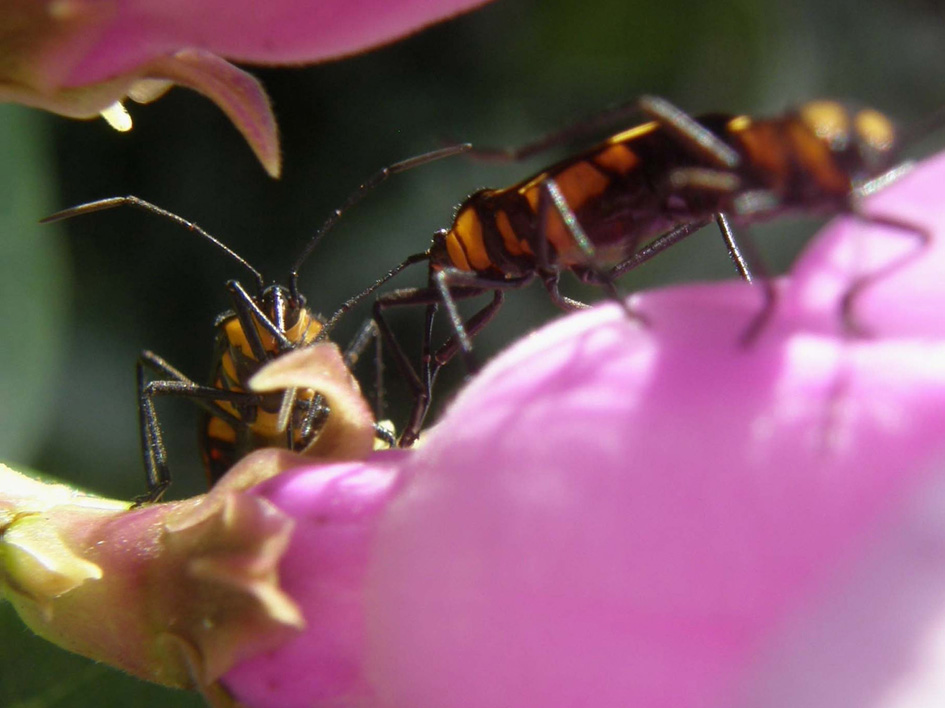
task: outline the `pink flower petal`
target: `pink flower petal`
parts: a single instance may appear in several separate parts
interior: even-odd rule
[[[309,630],[278,649],[243,662],[229,673],[224,682],[244,705],[289,708],[296,706],[335,705],[342,697],[350,705],[370,698],[371,690],[363,677],[364,625],[362,598],[365,571],[378,520],[396,488],[398,477],[394,465],[400,456],[397,452],[381,457],[372,465],[349,463],[290,471],[258,487],[256,491],[296,520],[289,553],[280,568],[281,588],[291,596],[298,599]]]
[[[244,135],[270,175],[279,176],[278,136],[267,96],[257,81],[221,58],[268,64],[300,64],[356,52],[399,37],[481,4],[486,0],[450,0],[431,3],[426,0],[315,0],[308,2],[255,2],[244,0],[236,4],[196,0],[189,2],[126,0],[2,0],[0,15],[0,101],[16,102],[72,117],[89,118],[111,109],[111,116],[116,114],[115,103],[136,92],[135,82],[165,78],[203,93],[221,107]],[[120,114],[121,130],[130,127],[130,117]]]
[[[294,540],[285,574],[286,589],[306,608],[307,633],[263,660],[247,662],[224,679],[248,705],[351,705],[399,708],[608,706],[685,707],[940,705],[945,698],[945,523],[945,343],[941,321],[927,301],[945,301],[945,251],[939,241],[857,298],[854,309],[874,335],[856,338],[843,331],[840,298],[857,277],[917,246],[904,234],[841,220],[819,238],[780,287],[777,311],[751,347],[739,342],[761,306],[758,290],[738,283],[680,287],[640,295],[634,302],[653,324],[643,329],[609,305],[560,320],[499,356],[463,391],[420,449],[394,457],[391,467],[314,468],[266,482],[265,494],[310,521],[311,535]],[[945,158],[939,157],[868,204],[945,234],[945,215],[934,188],[945,180]],[[317,505],[306,500],[306,486],[316,490]],[[385,474],[390,486],[367,481]],[[849,258],[865,247],[871,258]]]
[[[222,109],[242,134],[270,176],[278,177],[281,171],[281,156],[279,151],[278,130],[267,95],[261,84],[253,77],[211,53],[199,50],[183,50],[170,57],[154,59],[149,65],[148,74],[150,78],[168,79],[179,85],[194,89],[209,98]]]
[[[845,254],[882,239],[886,257],[897,257],[911,244],[899,234],[841,222],[817,242],[782,288],[777,313],[753,347],[738,344],[759,306],[758,291],[736,284],[676,288],[640,296],[636,304],[653,325],[641,330],[609,307],[564,319],[507,351],[468,386],[405,469],[415,475],[387,512],[372,559],[368,599],[369,673],[383,706],[759,706],[905,705],[917,695],[945,702],[941,627],[945,625],[945,542],[942,497],[945,450],[945,346],[942,315],[922,319],[911,308],[944,299],[945,258],[938,242],[856,302],[875,336],[857,339],[842,334],[839,297],[855,275]],[[940,157],[869,204],[945,231],[945,213],[933,188],[945,179],[945,160]],[[825,282],[835,286],[833,299],[823,296]]]
[[[941,239],[932,239],[926,248],[920,247],[920,240],[914,231],[889,229],[853,220],[844,220],[837,223],[810,247],[794,267],[793,286],[801,291],[796,298],[809,315],[817,309],[830,318],[824,326],[836,328],[840,321],[821,306],[826,302],[835,302],[850,279],[858,273],[871,273],[886,267],[895,269],[864,291],[857,301],[855,316],[865,330],[886,336],[941,336],[945,328],[945,319],[940,302],[942,265],[945,248]],[[899,179],[897,183],[870,198],[865,209],[867,213],[897,219],[916,228],[934,232],[943,219],[945,208],[940,195],[941,187],[930,176],[943,159],[939,155]]]
[[[350,54],[391,41],[483,4],[486,0],[312,0],[306,2],[283,0],[224,2],[205,0],[198,2],[163,2],[152,0],[126,0],[115,4],[115,15],[105,27],[99,42],[74,66],[67,83],[73,85],[97,82],[146,63],[154,57],[175,52],[183,48],[200,48],[237,61],[262,64],[302,64]]]

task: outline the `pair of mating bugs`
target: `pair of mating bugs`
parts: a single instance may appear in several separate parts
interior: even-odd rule
[[[381,294],[374,301],[373,322],[414,394],[415,402],[399,444],[408,445],[415,441],[429,407],[432,387],[439,368],[461,353],[472,367],[470,339],[497,313],[506,292],[540,278],[554,303],[567,310],[585,306],[559,293],[559,276],[566,270],[616,296],[615,279],[715,220],[739,274],[750,282],[753,274],[735,239],[731,226],[771,218],[793,209],[826,214],[846,213],[899,229],[924,245],[929,239],[925,231],[898,219],[864,215],[857,210],[857,199],[864,184],[896,168],[901,143],[888,119],[870,109],[855,111],[833,102],[811,102],[778,118],[758,119],[714,113],[694,118],[664,100],[646,96],[632,107],[650,119],[508,188],[477,191],[460,205],[449,228],[435,234],[429,250],[410,256],[323,321],[309,311],[297,285],[298,270],[318,242],[342,214],[393,173],[467,150],[467,145],[443,149],[384,168],[363,185],[325,223],[295,262],[286,287],[269,284],[246,261],[194,224],[135,197],[106,199],[67,209],[44,219],[51,221],[122,205],[133,205],[171,219],[204,237],[252,272],[257,292],[250,294],[235,280],[226,284],[235,308],[216,319],[217,349],[210,385],[197,385],[153,353],[145,352],[137,363],[140,422],[148,491],[138,502],[159,501],[170,481],[160,427],[153,408],[156,395],[193,398],[204,411],[200,427],[201,448],[211,484],[248,451],[269,445],[304,450],[329,414],[315,390],[265,395],[248,391],[247,380],[267,361],[325,338],[341,317],[400,272],[417,263],[428,263],[428,285]],[[391,308],[425,305],[425,325],[419,369],[411,363],[384,316]],[[431,324],[440,304],[447,310],[455,334],[434,352]],[[582,133],[588,124],[551,136],[508,155],[521,158]],[[843,301],[843,319],[852,326],[853,300],[878,274],[866,274],[852,284]],[[455,301],[492,293],[492,300],[468,319],[461,318]],[[775,301],[768,287],[758,322],[763,322]],[[367,339],[360,336],[349,352],[353,358]],[[162,380],[147,381],[146,368],[158,373]]]

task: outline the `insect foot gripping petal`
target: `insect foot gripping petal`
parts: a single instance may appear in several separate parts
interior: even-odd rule
[[[295,523],[264,499],[231,484],[218,487],[210,494],[183,501],[130,510],[128,503],[84,495],[66,487],[36,482],[0,465],[0,595],[9,600],[27,625],[41,636],[69,650],[106,663],[144,679],[169,686],[200,689],[215,706],[231,703],[216,680],[238,662],[278,646],[297,634],[304,622],[298,607],[280,588],[278,569]],[[284,460],[268,455],[268,463],[278,466]]]

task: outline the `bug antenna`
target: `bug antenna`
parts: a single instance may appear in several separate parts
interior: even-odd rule
[[[265,283],[262,275],[243,258],[230,248],[195,223],[189,221],[173,213],[137,197],[129,196],[107,198],[82,204],[62,210],[41,219],[40,223],[50,223],[121,206],[131,206],[163,217],[201,236],[251,272],[260,292],[264,289]]]
[[[470,143],[461,143],[412,157],[380,169],[370,177],[348,196],[344,203],[333,211],[303,249],[293,265],[288,280],[290,293],[294,298],[298,298],[298,274],[302,265],[328,231],[332,229],[344,214],[392,175],[441,159],[468,151],[473,147]]]
[[[319,339],[324,339],[343,316],[371,294],[406,268],[417,263],[429,261],[430,257],[430,251],[411,255],[401,263],[393,268],[371,285],[345,302],[327,321],[319,333]]]

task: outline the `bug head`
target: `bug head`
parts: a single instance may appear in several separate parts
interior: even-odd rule
[[[798,118],[818,139],[824,142],[853,181],[862,181],[878,176],[886,171],[899,161],[900,139],[891,120],[875,109],[850,106],[833,101],[810,101],[798,110]]]
[[[447,267],[452,264],[447,245],[447,239],[450,233],[449,229],[440,229],[434,233],[433,239],[430,247],[428,251],[429,260],[431,267],[435,268],[440,267]]]
[[[298,293],[293,293],[289,288],[276,284],[272,284],[263,289],[258,300],[259,307],[263,314],[283,332],[291,331],[307,313],[307,305],[305,297]]]

